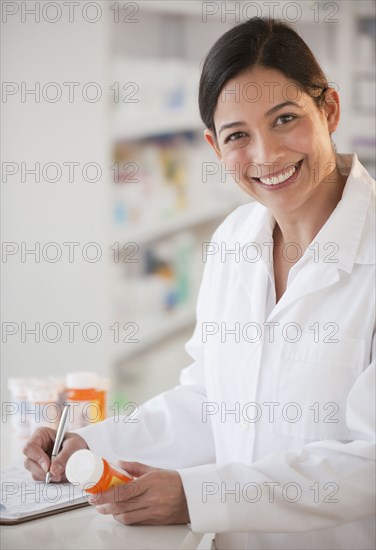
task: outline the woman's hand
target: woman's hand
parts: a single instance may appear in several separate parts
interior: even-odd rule
[[[67,433],[65,434],[61,449],[56,457],[51,461],[51,455],[57,432],[56,430],[47,427],[43,428],[38,428],[27,442],[23,450],[25,457],[24,464],[25,468],[31,472],[34,480],[45,480],[46,473],[50,468],[51,478],[51,482],[63,482],[67,481],[65,474],[65,467],[68,460],[71,455],[78,450],[83,449],[87,449],[88,447],[84,439],[76,433]]]
[[[97,511],[103,514],[112,514],[115,520],[127,525],[135,524],[140,525],[160,525],[185,524],[190,521],[186,499],[180,475],[176,471],[157,469],[135,462],[119,461],[120,466],[137,479],[126,484],[116,486],[101,494],[90,496],[89,502],[97,507]]]

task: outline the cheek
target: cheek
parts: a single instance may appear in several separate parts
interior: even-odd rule
[[[331,148],[330,136],[326,127],[318,120],[314,121],[307,119],[295,130],[298,130],[294,134],[294,139],[301,152],[305,152],[312,155],[321,154]]]
[[[316,134],[312,126],[312,124],[307,121],[301,121],[301,123],[296,126],[293,131],[287,133],[283,138],[283,142],[284,146],[292,150],[297,151],[304,154],[309,154],[315,146],[316,138]]]
[[[236,173],[236,181],[240,180],[246,171],[246,169],[249,164],[249,156],[246,148],[239,148],[231,151],[226,152],[223,156],[223,160],[227,171],[231,172],[232,178]]]
[[[234,167],[236,163],[243,162],[245,162],[246,154],[245,150],[243,148],[243,150],[239,148],[238,149],[234,148],[236,149],[226,151],[223,156],[223,158],[227,166],[231,166]]]
[[[312,174],[315,174],[315,179],[318,181],[327,176],[333,169],[333,163],[329,162],[331,158],[332,147],[329,133],[326,127],[318,121],[314,122],[309,120],[303,125],[299,129],[296,135],[297,150],[308,156],[308,162]]]

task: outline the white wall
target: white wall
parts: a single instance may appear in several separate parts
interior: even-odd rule
[[[2,111],[3,124],[2,163],[16,163],[18,172],[2,182],[2,245],[20,250],[23,242],[31,249],[39,242],[41,247],[54,241],[63,252],[61,260],[55,263],[46,262],[41,253],[39,263],[29,254],[23,263],[20,252],[3,257],[1,266],[3,283],[1,316],[4,343],[6,323],[15,323],[20,330],[2,345],[2,397],[7,376],[34,376],[59,375],[73,368],[88,368],[98,371],[107,369],[104,337],[97,343],[88,343],[82,338],[81,327],[91,321],[106,327],[106,254],[97,264],[82,260],[83,244],[95,241],[106,253],[106,200],[108,140],[106,134],[108,99],[106,92],[105,72],[107,64],[107,22],[103,17],[96,23],[89,24],[77,13],[74,22],[70,24],[66,13],[56,24],[47,21],[55,16],[52,9],[38,24],[32,15],[22,17],[21,3],[10,2],[20,8],[17,14],[7,16],[3,11],[2,34],[2,69],[3,88],[10,90],[13,84],[20,89],[24,82],[29,89],[39,82],[41,87],[54,81],[63,92],[58,102],[47,102],[41,93],[36,103],[34,96],[26,95],[23,103],[21,93],[3,96]],[[26,182],[21,182],[21,162],[29,168],[38,161],[42,167],[51,162],[57,163],[62,171],[62,180],[53,183],[43,179],[37,184],[33,175],[26,175]],[[38,344],[30,334],[23,343],[21,336],[21,326],[32,327],[39,322],[42,328],[46,323],[56,322],[62,330],[61,340],[55,343],[48,342],[56,336],[52,327]],[[97,162],[104,172],[99,182],[84,181],[81,175],[82,166],[90,162]],[[84,100],[82,95],[83,85],[95,81],[103,90],[102,99],[94,104]],[[73,343],[68,342],[68,329],[62,324],[68,320],[80,323]],[[68,171],[63,162],[79,162],[74,182],[69,182]],[[73,263],[69,262],[68,249],[63,242],[79,242]],[[69,102],[68,89],[63,82],[78,82],[73,103]],[[51,99],[55,88],[51,86],[45,89]],[[47,180],[56,177],[52,168],[47,173]],[[40,7],[43,3],[22,2],[30,9],[35,3]],[[52,259],[56,250],[51,247],[47,252]],[[95,178],[93,169],[86,179]],[[92,247],[87,254],[95,253]]]

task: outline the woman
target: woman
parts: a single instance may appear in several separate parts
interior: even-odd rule
[[[67,435],[62,450],[51,467],[54,481],[65,479],[64,469],[68,456],[78,448],[87,447],[111,460],[127,457],[120,465],[139,478],[131,492],[127,486],[103,494],[95,503],[99,511],[127,524],[166,524],[191,522],[194,532],[216,532],[217,548],[292,549],[375,548],[373,527],[374,369],[371,353],[374,336],[374,182],[354,155],[337,155],[330,136],[338,126],[340,113],[339,94],[329,84],[307,45],[290,27],[277,21],[254,18],[228,31],[216,42],[204,63],[200,85],[200,113],[206,126],[205,138],[237,183],[254,200],[234,211],[216,231],[205,258],[205,271],[198,302],[196,329],[186,348],[195,362],[181,373],[181,385],[142,405],[137,423],[126,423],[126,419],[111,419]],[[25,448],[26,464],[36,479],[44,479],[55,432],[47,429],[36,432]]]

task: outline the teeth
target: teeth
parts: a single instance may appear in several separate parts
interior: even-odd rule
[[[279,184],[285,181],[293,175],[297,168],[296,164],[287,172],[278,176],[275,176],[271,178],[260,178],[260,180],[263,184],[270,185],[274,185]]]

